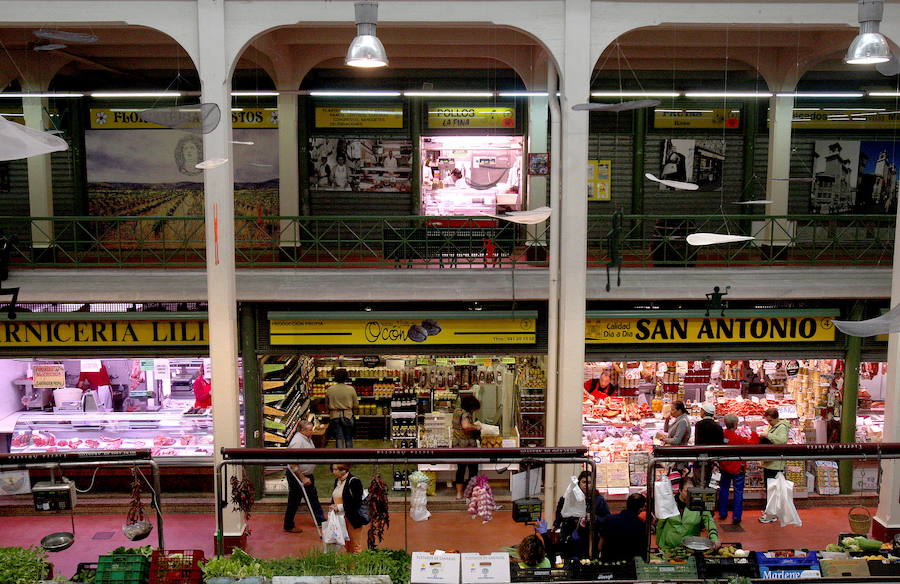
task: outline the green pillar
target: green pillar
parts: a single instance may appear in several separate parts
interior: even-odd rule
[[[634,215],[644,215],[644,175],[647,121],[648,109],[634,110],[633,121],[633,140],[632,163],[632,196],[630,213]]]
[[[74,201],[73,214],[84,216],[89,215],[86,169],[85,123],[89,116],[89,112],[85,98],[78,98],[71,103],[69,113],[72,157],[73,163],[72,176]]]
[[[741,112],[743,128],[743,150],[742,187],[741,200],[743,201],[761,198],[755,194],[757,189],[761,187],[764,189],[764,185],[757,185],[755,178],[755,155],[759,126],[759,105],[756,100],[751,100],[745,102]],[[746,205],[742,207],[744,213],[753,213],[754,210],[751,205]]]
[[[857,409],[859,386],[859,373],[862,337],[848,336],[845,364],[843,396],[842,402],[840,443],[855,443]],[[839,472],[840,490],[842,494],[852,493],[853,460],[840,460],[839,465]],[[862,302],[855,302],[851,309],[848,320],[855,321],[862,319],[864,306]]]
[[[309,143],[310,131],[309,126],[311,117],[310,112],[310,97],[301,95],[297,97],[298,143],[298,194],[300,198],[299,205],[300,215],[309,216],[311,211],[309,188]]]
[[[410,214],[415,216],[421,214],[422,164],[422,158],[420,150],[423,120],[422,98],[408,98],[409,125],[412,142],[412,158],[411,162],[412,168],[411,179],[413,187],[412,192]]]
[[[256,334],[257,325],[255,310],[253,305],[242,304],[239,309],[239,333],[244,383],[244,421],[245,445],[249,448],[264,448],[262,417],[262,403],[259,362],[257,357]],[[253,483],[257,499],[263,495],[263,468],[257,465],[251,465],[244,468],[248,477]]]

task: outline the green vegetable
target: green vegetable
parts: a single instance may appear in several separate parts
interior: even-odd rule
[[[0,584],[32,584],[47,577],[51,566],[45,562],[47,555],[42,549],[32,546],[27,548],[9,547],[0,547]]]
[[[832,552],[843,552],[844,550],[840,545],[834,544],[828,544],[825,551]]]
[[[121,546],[115,549],[110,553],[113,555],[141,555],[149,559],[151,558],[153,551],[153,547],[149,545],[132,548]]]
[[[878,540],[871,539],[861,536],[856,538],[856,545],[863,551],[879,551],[882,546],[882,542]]]

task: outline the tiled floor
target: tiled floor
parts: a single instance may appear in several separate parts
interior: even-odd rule
[[[405,548],[411,551],[437,549],[482,552],[494,551],[505,545],[514,545],[533,528],[511,522],[508,506],[504,506],[487,525],[460,511],[435,512],[428,521],[418,523],[399,513],[394,513],[383,547]],[[741,542],[746,549],[761,550],[801,547],[820,549],[835,542],[838,534],[848,531],[847,508],[831,508],[799,509],[805,527],[781,527],[776,523],[764,525],[757,522],[758,512],[746,512],[741,531],[732,531],[728,521],[722,525],[722,541]],[[50,561],[56,565],[56,575],[72,576],[79,562],[96,562],[97,557],[121,545],[136,545],[123,537],[121,529],[123,519],[122,515],[79,515],[75,517],[76,543],[68,550],[51,555]],[[305,532],[297,534],[282,532],[280,513],[255,513],[251,522],[252,533],[248,541],[248,553],[269,558],[297,554],[320,545],[311,518],[298,514],[297,523]],[[166,514],[165,519],[165,541],[167,549],[202,549],[208,557],[213,555],[214,516],[205,514]],[[69,517],[64,515],[42,516],[0,517],[0,546],[19,546],[38,545],[43,536],[52,532],[70,530]],[[156,530],[151,537],[138,543],[156,545]]]

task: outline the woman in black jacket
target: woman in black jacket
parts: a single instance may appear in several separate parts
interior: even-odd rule
[[[345,546],[349,553],[362,553],[365,536],[363,528],[368,522],[360,513],[363,499],[363,488],[362,480],[350,473],[350,464],[331,464],[331,471],[335,478],[331,509],[345,518],[349,539]]]

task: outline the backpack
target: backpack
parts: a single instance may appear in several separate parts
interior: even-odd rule
[[[370,502],[370,495],[367,489],[363,488],[362,493],[362,498],[360,507],[359,511],[359,515],[363,520],[364,524],[370,523],[371,519],[369,506]],[[353,477],[359,481],[362,486],[362,481],[357,477]]]

